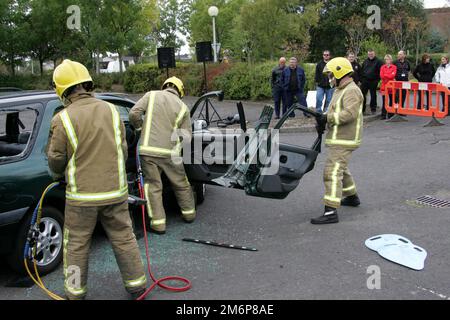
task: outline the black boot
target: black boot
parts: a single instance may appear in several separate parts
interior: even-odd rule
[[[325,224],[338,223],[339,221],[337,211],[337,209],[326,206],[325,208],[324,215],[323,215],[320,217],[313,219],[311,219],[311,224],[319,225],[321,224]]]
[[[355,195],[344,198],[341,202],[342,207],[343,206],[358,207],[361,203],[359,198],[357,194],[355,194]]]

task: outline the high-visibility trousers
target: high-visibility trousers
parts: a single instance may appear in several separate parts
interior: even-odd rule
[[[324,175],[325,192],[324,201],[325,205],[329,207],[336,208],[340,208],[342,198],[354,195],[357,193],[355,182],[348,168],[348,164],[352,154],[352,150],[337,146],[330,146],[328,149],[328,157],[325,164]]]
[[[147,202],[147,211],[151,221],[151,228],[158,231],[165,231],[166,225],[166,216],[163,204],[163,186],[160,174],[164,173],[170,182],[184,217],[191,220],[194,218],[196,213],[194,195],[186,174],[183,163],[174,163],[171,158],[162,158],[146,156],[141,156],[141,160],[145,183],[144,187],[145,195]]]
[[[67,297],[74,300],[84,298],[87,293],[88,263],[89,252],[92,235],[98,220],[101,222],[111,244],[120,270],[125,288],[129,293],[136,293],[146,288],[146,278],[144,268],[136,238],[133,232],[127,201],[119,204],[97,207],[79,207],[71,206],[66,204],[65,215],[63,257],[64,262],[65,292]]]

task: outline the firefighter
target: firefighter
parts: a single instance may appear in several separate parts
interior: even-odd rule
[[[53,76],[54,89],[66,107],[52,119],[48,151],[48,163],[55,179],[63,179],[67,182],[66,193],[63,258],[64,262],[65,290],[67,298],[71,300],[84,299],[87,293],[88,259],[91,238],[98,219],[101,222],[112,245],[126,290],[135,298],[143,294],[146,286],[146,277],[140,253],[133,230],[128,208],[128,191],[125,167],[127,148],[124,125],[115,106],[95,98],[92,92],[93,81],[86,67],[74,61],[66,60],[55,69]]]
[[[181,143],[179,138],[174,139],[174,132],[178,138],[177,130],[181,129],[184,133],[184,139],[190,139],[192,134],[191,122],[189,109],[181,100],[184,96],[184,86],[181,80],[175,77],[171,77],[164,84],[160,91],[150,91],[141,99],[135,105],[130,112],[130,123],[135,127],[137,131],[142,130],[139,149],[145,181],[144,191],[147,202],[147,210],[151,221],[150,226],[151,232],[162,235],[166,233],[166,216],[162,196],[163,186],[160,174],[164,173],[170,182],[174,191],[185,222],[192,223],[196,217],[196,211],[193,191],[186,175],[182,161],[174,161],[179,160],[181,149]]]
[[[326,224],[339,222],[337,210],[341,205],[357,207],[360,203],[355,183],[348,168],[348,164],[353,151],[357,149],[361,143],[363,124],[363,105],[364,99],[361,91],[352,78],[353,69],[351,63],[347,59],[341,57],[330,60],[324,69],[324,73],[328,74],[331,85],[337,88],[333,96],[328,113],[319,120],[319,126],[324,132],[326,124],[329,130],[327,134],[325,143],[328,148],[328,157],[326,161],[324,173],[325,193],[324,199],[325,205],[324,213],[321,217],[311,220],[311,224]]]

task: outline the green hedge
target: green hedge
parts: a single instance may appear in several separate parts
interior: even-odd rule
[[[42,77],[35,75],[18,75],[14,76],[6,75],[0,75],[0,87],[14,87],[19,88],[25,90],[52,90],[51,82],[52,84],[52,78],[51,74],[46,74]]]
[[[35,75],[18,75],[14,76],[6,75],[0,75],[0,87],[14,87],[19,88],[25,90],[52,90],[52,73],[47,73],[42,76]],[[120,84],[122,76],[119,74],[104,74],[96,75],[92,75],[95,87],[98,91],[107,91],[111,90],[113,84]]]
[[[230,69],[220,76],[217,77],[214,82],[215,87],[225,92],[226,98],[236,100],[245,99],[258,100],[271,99],[272,95],[270,81],[272,69],[277,65],[277,62],[264,62],[266,63],[258,64],[250,68],[248,64],[244,63],[235,63]],[[307,80],[306,83],[305,91],[314,90],[315,86],[314,78],[315,74],[315,64],[303,64],[302,67],[305,71]]]
[[[126,91],[132,93],[143,93],[152,90],[159,90],[167,77],[165,70],[159,69],[157,65],[151,64],[138,64],[130,67],[125,74],[124,85]],[[169,70],[169,77],[176,76],[183,80],[185,88],[185,94],[192,96],[199,96],[203,93],[204,83],[203,64],[198,64],[178,63],[177,68]],[[223,72],[224,67],[220,65],[209,65],[207,69],[208,85],[209,92],[216,89],[216,88],[210,78],[216,74]]]

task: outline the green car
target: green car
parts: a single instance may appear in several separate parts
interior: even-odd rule
[[[45,188],[52,182],[46,157],[46,149],[49,135],[51,120],[63,107],[57,96],[52,92],[31,92],[21,91],[0,96],[0,254],[5,255],[10,266],[19,273],[24,273],[23,253],[32,214]],[[242,156],[248,136],[242,104],[238,104],[240,129],[224,133],[211,129],[216,121],[210,121],[208,106],[212,99],[223,98],[223,92],[212,92],[200,98],[190,110],[194,128],[190,153],[187,157],[191,162],[185,161],[186,172],[196,195],[197,206],[205,200],[205,184],[230,187],[243,190],[248,195],[276,199],[283,199],[298,186],[303,175],[312,170],[320,150],[321,136],[317,139],[312,148],[308,148],[280,143],[278,147],[279,151],[272,154],[278,165],[276,171],[269,174],[262,174],[264,167],[255,165],[247,166],[243,162],[249,157]],[[37,262],[40,273],[44,274],[52,271],[60,264],[62,257],[65,191],[61,186],[50,192],[45,199],[38,243]],[[137,195],[136,176],[136,147],[138,139],[128,121],[128,114],[135,102],[120,95],[108,94],[98,94],[97,98],[110,102],[117,107],[127,131],[128,152],[127,169],[130,195]],[[164,198],[173,196],[167,179],[163,175],[164,191]],[[276,128],[281,128],[288,115],[278,123]],[[231,157],[227,150],[233,150]],[[183,156],[186,160],[186,147]]]
[[[23,256],[23,250],[31,219],[31,215],[45,188],[52,182],[45,153],[49,135],[51,120],[56,113],[63,109],[61,102],[53,92],[9,92],[0,96],[0,254],[5,255],[10,266],[19,273],[24,273]],[[49,193],[44,205],[42,222],[40,226],[41,232],[39,239],[37,260],[40,271],[44,274],[52,271],[58,266],[62,258],[62,249],[65,197],[65,190],[60,187]],[[133,174],[136,172],[135,157],[136,140],[134,136],[134,131],[128,123],[128,112],[135,105],[133,101],[117,95],[99,94],[97,98],[113,103],[118,109],[127,129],[127,138],[129,149],[129,157],[127,161],[127,171],[130,184],[130,194],[138,194]],[[203,184],[193,183],[197,204],[203,202],[205,189]]]

